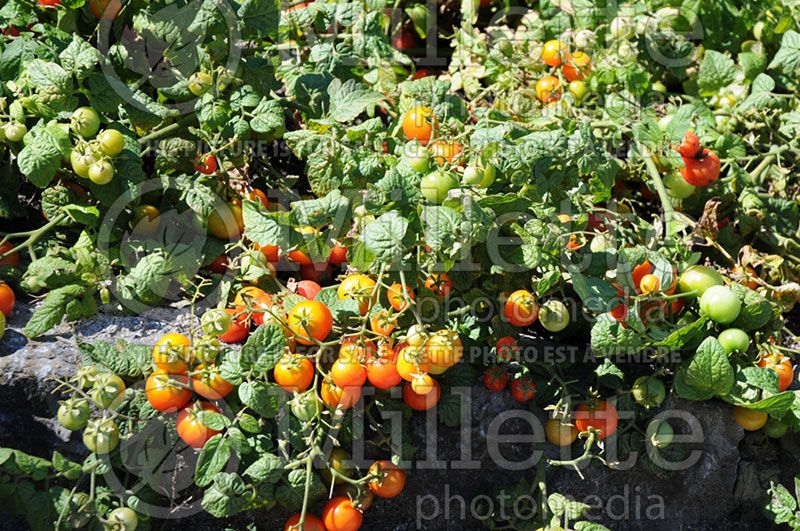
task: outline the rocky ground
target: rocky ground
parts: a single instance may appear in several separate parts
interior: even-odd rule
[[[595,463],[582,471],[583,478],[570,468],[544,466],[544,475],[549,492],[559,492],[594,506],[589,518],[615,529],[767,529],[771,524],[760,514],[770,480],[791,484],[800,470],[799,436],[789,435],[778,441],[767,439],[760,433],[746,435],[730,419],[729,406],[719,402],[692,403],[670,398],[663,407],[685,411],[698,422],[703,435],[686,447],[696,452],[694,465],[670,474],[643,466],[641,462],[617,464],[615,470]],[[436,455],[444,468],[424,468],[417,462],[404,494],[390,502],[376,503],[365,515],[363,530],[455,529],[482,529],[475,516],[486,512],[487,494],[493,494],[498,486],[514,483],[522,478],[532,482],[536,474],[536,465],[513,471],[499,466],[488,449],[496,447],[508,462],[522,462],[530,458],[535,448],[528,442],[501,442],[502,435],[531,433],[531,425],[517,418],[500,424],[499,436],[494,436],[498,415],[518,408],[507,393],[490,394],[480,384],[473,387],[471,427],[467,431],[439,426],[430,434],[423,416],[416,416],[412,422],[413,443],[424,451],[436,443]],[[29,341],[19,332],[30,316],[30,307],[19,303],[0,346],[0,444],[48,457],[54,449],[78,459],[83,451],[79,437],[59,428],[53,419],[58,404],[50,392],[55,385],[51,378],[71,375],[78,357],[73,333],[90,340],[125,340],[150,344],[165,331],[185,330],[188,326],[188,309],[153,310],[138,317],[104,313],[79,325],[75,332],[65,325],[41,340]],[[274,510],[267,514],[246,514],[223,523],[201,513],[180,521],[158,522],[156,529],[175,529],[191,527],[198,531],[244,526],[249,522],[257,521],[259,529],[280,529],[286,515]],[[0,531],[25,528],[24,524],[0,513]],[[456,466],[465,456],[463,441],[470,445],[472,466]],[[548,445],[546,457],[557,458],[555,449]]]

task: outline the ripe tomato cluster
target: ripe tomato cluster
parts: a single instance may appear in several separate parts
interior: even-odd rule
[[[720,160],[716,153],[706,148],[702,147],[699,139],[693,131],[687,131],[684,136],[681,145],[676,147],[683,160],[684,166],[680,171],[684,179],[687,184],[696,187],[705,187],[715,182],[719,178],[720,172]]]
[[[545,105],[557,102],[562,97],[562,79],[568,83],[568,91],[576,103],[580,103],[588,91],[584,80],[589,76],[592,68],[591,56],[581,50],[570,52],[568,45],[558,40],[551,40],[544,43],[541,55],[541,59],[544,64],[555,69],[560,69],[561,76],[549,74],[539,79],[535,86],[535,92],[538,100]]]

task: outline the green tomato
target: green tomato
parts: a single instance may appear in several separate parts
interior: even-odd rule
[[[120,377],[113,373],[101,373],[96,376],[94,382],[91,394],[92,398],[97,406],[104,409],[114,407],[122,401],[126,387],[124,382]]]
[[[12,122],[5,125],[3,129],[4,130],[4,134],[7,140],[13,142],[18,142],[22,140],[27,132],[27,128],[26,125],[18,122]]]
[[[788,430],[788,425],[783,423],[778,419],[770,417],[764,427],[764,430],[768,437],[773,438],[780,438],[784,436]]]
[[[70,431],[74,431],[82,429],[86,426],[90,416],[90,408],[89,401],[83,398],[73,397],[69,399],[61,402],[57,414],[57,418],[60,424]]]
[[[192,345],[192,353],[195,359],[203,363],[211,363],[218,357],[221,349],[221,344],[218,338],[208,335],[204,335]]]
[[[106,454],[112,451],[118,446],[120,439],[119,429],[114,420],[108,419],[96,419],[89,422],[83,434],[83,443],[91,452],[99,454]]]
[[[100,160],[95,162],[89,167],[88,174],[89,179],[96,184],[101,185],[107,184],[114,178],[114,167],[106,160]]]
[[[731,328],[723,331],[718,335],[718,340],[724,349],[726,354],[736,351],[745,352],[749,349],[750,339],[746,332],[737,328]]]
[[[497,170],[493,165],[489,164],[484,168],[484,177],[479,186],[484,189],[489,187],[495,181]]]
[[[409,142],[404,148],[404,158],[413,170],[418,173],[427,173],[429,170],[429,158],[427,149],[416,142]]]
[[[105,529],[112,531],[135,531],[139,523],[137,513],[128,507],[120,507],[115,509],[108,515]]]
[[[558,333],[565,329],[570,324],[570,312],[564,303],[558,300],[553,299],[546,302],[540,307],[538,319],[545,329],[553,333]]]
[[[70,122],[70,126],[75,133],[80,136],[87,139],[95,136],[99,130],[100,126],[100,118],[97,112],[92,107],[79,107],[72,115]]]
[[[570,95],[574,98],[576,103],[580,103],[588,92],[588,88],[585,82],[581,80],[576,80],[569,83],[568,87],[568,91]]]
[[[95,381],[98,373],[96,366],[92,365],[86,365],[80,367],[73,379],[81,389],[93,387]]]
[[[646,408],[657,407],[663,402],[666,396],[666,390],[662,381],[654,376],[642,376],[637,379],[632,386],[631,393],[636,402]]]
[[[232,324],[232,319],[229,313],[220,308],[214,308],[205,312],[201,318],[201,327],[204,333],[208,335],[208,336],[217,337],[227,332],[230,328]]]
[[[616,17],[609,23],[609,33],[616,39],[623,39],[632,35],[634,30],[634,24],[630,17]]]
[[[613,236],[608,233],[600,233],[593,237],[590,243],[590,250],[594,253],[599,253],[608,251],[616,249],[615,242]]]
[[[105,129],[98,137],[100,148],[104,154],[112,158],[118,156],[124,150],[124,137],[119,131],[112,129]]]
[[[694,194],[696,187],[686,182],[682,175],[676,172],[671,172],[665,177],[663,181],[666,188],[667,194],[671,197],[679,199],[684,199],[689,197]]]
[[[654,92],[665,94],[667,93],[667,87],[660,81],[654,81],[651,87]]]
[[[470,165],[464,170],[462,179],[465,184],[472,186],[478,186],[482,181],[484,177],[483,173],[478,167],[474,165]]]
[[[290,402],[290,405],[292,413],[297,419],[303,422],[306,422],[310,420],[323,410],[323,404],[319,398],[317,398],[313,390],[301,394],[297,394]]]
[[[156,233],[158,229],[160,221],[160,211],[154,205],[140,205],[134,208],[133,214],[132,227],[137,234],[141,236],[150,236]]]
[[[707,289],[713,286],[720,286],[724,285],[724,279],[716,270],[710,267],[699,265],[694,265],[683,271],[680,276],[679,281],[680,293],[687,293],[695,291],[698,293],[686,297],[689,298],[701,297]]]
[[[67,521],[72,528],[81,528],[87,525],[95,514],[94,504],[89,495],[84,492],[77,492],[70,497],[68,504]]]
[[[440,170],[436,170],[423,177],[420,184],[422,194],[426,199],[432,203],[439,204],[445,200],[450,190],[458,186],[456,179],[449,173]]]
[[[648,425],[646,429],[646,438],[647,442],[656,448],[662,449],[665,448],[671,444],[674,438],[674,432],[671,426],[668,422],[657,419],[653,419]]]
[[[205,72],[196,72],[190,76],[188,82],[189,90],[196,96],[201,96],[210,90],[213,84],[213,80],[211,75]]]
[[[734,321],[738,316],[741,310],[741,301],[731,289],[725,286],[712,286],[705,291],[700,299],[700,307],[701,313],[717,323],[724,324],[728,324]]]
[[[70,160],[72,168],[76,175],[83,178],[89,178],[89,167],[96,162],[95,157],[90,154],[89,151],[74,147],[70,154]]]

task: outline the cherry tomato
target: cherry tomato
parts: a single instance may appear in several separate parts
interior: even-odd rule
[[[368,485],[370,490],[376,495],[383,498],[392,498],[398,495],[403,491],[406,480],[406,472],[400,468],[389,460],[381,460],[373,463],[369,469],[369,474],[379,476],[379,478],[371,480]]]
[[[168,333],[161,337],[153,348],[153,361],[158,368],[172,374],[180,374],[186,372],[188,368],[189,350],[190,342],[189,338],[184,335],[175,333]]]
[[[72,397],[67,400],[61,402],[57,412],[57,418],[60,424],[70,431],[74,431],[82,429],[85,427],[90,417],[90,405],[88,399],[76,397]]]
[[[331,250],[329,254],[328,261],[331,265],[338,266],[347,263],[347,254],[348,250],[347,247],[339,243],[335,243]]]
[[[78,147],[74,147],[70,154],[70,160],[71,166],[76,175],[83,178],[89,178],[89,168],[96,162],[96,158],[88,150]]]
[[[423,146],[429,142],[438,126],[437,120],[430,107],[420,106],[414,106],[404,116],[402,123],[402,128],[405,135],[408,140],[416,140]]]
[[[453,366],[462,358],[464,349],[459,334],[455,331],[444,329],[431,334],[428,338],[425,344],[424,351],[431,364],[441,367],[448,368]]]
[[[689,267],[681,273],[678,283],[681,293],[698,292],[686,298],[690,298],[701,297],[711,286],[724,286],[724,279],[717,271],[710,267],[699,265],[695,265]]]
[[[570,95],[575,99],[576,104],[580,104],[588,92],[588,88],[585,82],[580,80],[576,80],[569,83],[568,87],[568,91]]]
[[[567,55],[565,63],[562,66],[562,73],[568,82],[581,81],[588,75],[591,70],[592,65],[590,56],[584,52],[578,51],[570,55]]]
[[[106,527],[115,531],[134,531],[138,527],[139,521],[138,517],[135,511],[127,507],[118,507],[109,514],[107,518],[107,523]]]
[[[302,266],[312,266],[313,262],[303,251],[299,250],[296,250],[289,252],[287,256],[289,260],[298,264]]]
[[[639,288],[642,294],[647,295],[654,294],[660,291],[661,285],[659,277],[653,274],[645,274],[641,279],[639,283]]]
[[[205,311],[201,318],[201,328],[206,335],[214,337],[217,337],[229,330],[232,323],[232,318],[224,309],[216,308]]]
[[[502,391],[508,385],[509,379],[509,375],[506,369],[499,365],[494,365],[484,370],[483,383],[486,388],[491,391],[496,392]]]
[[[550,40],[545,43],[542,52],[542,61],[549,66],[554,67],[561,67],[563,59],[567,56],[567,47],[565,43],[557,40]]]
[[[534,398],[536,391],[536,386],[533,381],[529,376],[525,375],[511,381],[511,393],[513,398],[518,402],[524,403]]]
[[[120,438],[119,429],[115,421],[111,419],[95,419],[89,421],[84,431],[82,439],[84,444],[90,452],[101,454],[108,454],[118,446]]]
[[[255,249],[261,251],[264,255],[268,262],[274,263],[279,261],[279,246],[269,245],[261,246],[257,244],[253,244]]]
[[[701,187],[710,185],[718,179],[720,174],[720,158],[713,152],[704,148],[698,158],[693,159],[683,158],[684,166],[680,171],[687,183],[697,187]]]
[[[351,274],[344,279],[337,289],[337,295],[339,300],[353,299],[358,302],[361,315],[365,315],[369,309],[373,301],[372,296],[376,282],[371,278],[362,274]]]
[[[225,397],[233,390],[234,386],[223,378],[220,373],[219,368],[213,365],[207,365],[199,364],[193,372],[191,381],[193,390],[204,398],[211,400],[219,400]]]
[[[416,39],[414,35],[411,31],[402,30],[395,36],[392,42],[394,47],[399,50],[408,50],[414,48],[416,44]]]
[[[92,138],[98,133],[100,125],[100,118],[96,111],[90,107],[80,107],[73,112],[70,122],[71,129],[78,135],[86,139]]]
[[[405,380],[410,382],[418,375],[430,372],[430,360],[425,350],[417,347],[407,346],[399,351],[396,360],[396,368],[399,375]]]
[[[211,74],[204,72],[195,72],[189,77],[188,86],[191,93],[196,96],[201,96],[210,90],[213,85],[213,80]]]
[[[764,427],[764,431],[768,437],[777,439],[784,436],[788,430],[788,425],[773,417],[770,417]]]
[[[504,336],[497,340],[495,348],[497,360],[506,362],[516,358],[519,353],[520,348],[516,339],[511,336]]]
[[[3,129],[4,134],[6,139],[12,142],[18,142],[22,140],[27,132],[27,125],[17,122],[10,122],[5,125]]]
[[[124,397],[126,387],[124,381],[117,375],[113,373],[99,373],[94,379],[91,395],[93,400],[98,407],[103,409],[114,408],[119,405]]]
[[[304,393],[298,394],[290,401],[290,405],[292,413],[297,419],[303,422],[306,422],[317,416],[322,410],[323,403],[312,390]]]
[[[461,144],[455,141],[449,141],[437,140],[431,144],[430,149],[431,154],[435,162],[440,165],[447,163],[452,163],[456,161],[463,149]]]
[[[12,266],[10,267],[18,268],[20,263],[20,256],[18,252],[14,252],[0,258],[0,266],[5,265]],[[0,255],[4,255],[10,251],[16,246],[9,241],[0,244]]]
[[[725,286],[712,286],[704,292],[699,301],[701,313],[717,323],[724,324],[728,324],[734,321],[738,316],[741,310],[742,302],[731,289]]]
[[[185,405],[192,397],[192,393],[188,386],[188,376],[186,373],[180,374],[170,374],[163,370],[158,369],[147,378],[145,386],[146,395],[148,400],[154,409],[161,412],[171,413],[177,411]]]
[[[245,286],[237,291],[232,304],[237,307],[251,307],[255,301],[267,294],[265,291],[255,286]]]
[[[320,390],[320,395],[323,402],[330,408],[337,408],[345,410],[353,406],[360,399],[361,393],[361,387],[356,386],[345,388],[339,388],[333,381],[329,374],[323,380]]]
[[[738,406],[733,407],[733,415],[734,421],[746,431],[756,431],[764,427],[768,419],[768,414],[764,412],[754,410]]]
[[[773,354],[762,357],[758,362],[758,367],[771,369],[773,371],[777,374],[779,382],[779,390],[782,392],[789,388],[794,378],[794,369],[793,365],[788,357]]]
[[[396,320],[392,318],[387,310],[382,310],[374,314],[370,319],[370,328],[375,334],[383,336],[389,336],[394,331]]]
[[[109,157],[116,157],[121,154],[124,148],[124,136],[118,131],[114,129],[106,129],[99,134],[98,138],[102,152]]]
[[[340,496],[331,499],[324,507],[322,513],[322,517],[326,531],[356,531],[361,527],[363,516],[361,512],[354,508],[350,499],[346,497]]]
[[[397,312],[403,311],[407,304],[406,300],[410,300],[413,301],[415,297],[413,290],[408,287],[407,285],[404,291],[402,284],[398,282],[399,283],[394,283],[387,289],[387,297],[390,304]]]
[[[12,289],[6,283],[0,282],[0,312],[6,317],[10,316],[15,306],[15,295]]]
[[[403,156],[411,168],[418,173],[428,173],[430,165],[429,162],[428,151],[416,141],[406,145]]]
[[[229,308],[225,310],[232,318],[232,323],[229,329],[225,333],[218,336],[220,341],[227,343],[239,343],[245,340],[249,334],[249,322],[246,308],[240,306],[235,308]]]
[[[115,174],[114,168],[108,160],[100,160],[90,164],[88,171],[88,178],[94,183],[98,185],[104,185],[109,183],[113,178]]]
[[[574,443],[578,436],[578,431],[575,426],[563,423],[561,420],[552,418],[547,420],[545,427],[545,434],[548,441],[557,446],[569,446]]]
[[[617,431],[618,419],[618,414],[615,408],[611,403],[602,400],[598,400],[591,404],[584,403],[579,405],[576,410],[575,417],[575,426],[579,432],[586,432],[590,427],[600,431],[599,438],[604,439],[611,436]]]
[[[428,174],[421,179],[420,184],[420,189],[423,196],[430,202],[436,204],[442,203],[447,197],[450,190],[459,186],[458,180],[449,172],[441,170],[437,170]]]
[[[309,345],[316,344],[314,340],[323,341],[327,338],[331,331],[333,323],[333,318],[331,312],[325,304],[319,301],[312,300],[301,302],[295,305],[290,312],[288,318],[288,327],[295,336],[298,342],[305,345]]]
[[[216,274],[225,274],[227,270],[227,264],[228,260],[226,255],[222,254],[217,257],[210,263],[203,267]]]
[[[244,229],[243,214],[241,206],[231,203],[219,205],[209,216],[207,222],[208,231],[214,236],[223,240],[239,240]]]
[[[644,277],[653,273],[654,269],[652,265],[649,261],[645,259],[641,264],[637,264],[632,271],[632,280],[637,292],[642,293],[641,282]]]
[[[306,513],[303,523],[302,531],[326,531],[325,526],[322,520],[316,516]],[[284,531],[300,531],[300,527],[299,524],[302,517],[302,513],[298,513],[291,516],[286,522],[284,527]]]
[[[666,390],[662,381],[658,378],[652,375],[646,375],[636,379],[631,389],[631,395],[638,404],[646,408],[658,407],[664,400],[666,396]]]
[[[727,354],[737,351],[744,353],[748,350],[750,343],[750,339],[747,333],[740,329],[736,328],[731,328],[723,331],[718,335],[718,340]]]
[[[426,395],[434,390],[435,384],[433,378],[428,374],[422,374],[420,375],[416,375],[411,382],[412,386],[412,390],[419,395]]]
[[[669,173],[664,177],[663,182],[667,190],[667,194],[671,197],[679,199],[685,199],[693,195],[696,191],[696,187],[686,182],[686,180],[679,174],[673,171]]]
[[[298,282],[295,286],[295,292],[301,295],[305,298],[312,301],[323,288],[316,282],[309,280],[303,280]]]
[[[177,428],[177,432],[181,439],[189,446],[196,449],[202,448],[209,439],[220,432],[204,425],[198,415],[199,411],[213,411],[219,413],[219,409],[210,403],[201,401],[181,409],[177,416],[176,422]]]
[[[37,0],[39,4],[40,5],[46,7],[56,7],[61,5],[61,0]]]
[[[91,11],[97,19],[113,20],[122,8],[120,0],[89,0],[88,4]]]
[[[535,93],[540,102],[545,103],[551,103],[557,101],[561,96],[561,88],[559,79],[553,76],[546,76],[537,81],[535,88]]]
[[[140,205],[134,208],[133,214],[132,227],[134,233],[143,236],[151,236],[157,232],[160,222],[160,213],[159,209],[151,205]]]
[[[414,392],[411,382],[406,381],[403,386],[403,399],[406,404],[414,410],[423,411],[433,408],[439,401],[441,394],[441,389],[438,383],[434,379],[434,389],[430,392],[423,395]]]
[[[700,141],[696,134],[692,131],[687,131],[684,136],[680,145],[675,148],[684,158],[692,159],[696,157],[700,151],[701,146]]]
[[[385,390],[396,386],[403,380],[398,372],[396,360],[394,356],[390,357],[382,357],[370,359],[367,363],[367,376],[368,380],[374,387]]]
[[[366,382],[367,376],[367,371],[358,359],[354,357],[340,357],[334,363],[330,370],[330,375],[336,385],[341,388],[354,387],[361,387]]]
[[[558,300],[552,299],[544,303],[539,310],[538,319],[542,326],[550,332],[555,333],[561,332],[570,324],[571,318],[569,310],[564,303]]]
[[[436,274],[438,273],[432,273],[426,278],[424,286],[435,294],[441,297],[445,297],[452,291],[453,284],[449,277],[446,273]]]
[[[504,310],[505,317],[511,325],[519,327],[527,327],[534,323],[538,317],[539,308],[532,294],[526,290],[517,290],[511,294],[505,303]]]
[[[310,387],[314,377],[314,366],[310,360],[304,356],[293,354],[288,354],[281,357],[274,369],[274,376],[275,382],[288,392],[301,392],[305,391]]]
[[[732,270],[735,278],[739,278],[741,279],[740,283],[749,288],[754,290],[758,288],[759,284],[757,280],[758,276],[756,270],[752,267],[748,265],[747,266],[735,265]]]
[[[195,162],[195,170],[201,173],[206,175],[210,175],[216,172],[218,168],[218,164],[217,160],[215,156],[210,154],[205,154],[198,157]]]

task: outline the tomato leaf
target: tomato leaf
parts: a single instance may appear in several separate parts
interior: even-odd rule
[[[699,346],[686,371],[686,382],[697,389],[703,391],[711,392],[719,396],[729,393],[734,384],[734,373],[733,368],[722,346],[715,337],[707,337]]]
[[[212,483],[216,474],[224,469],[230,459],[231,451],[231,445],[229,439],[223,434],[214,434],[205,444],[201,450],[197,460],[195,475],[195,483],[201,487],[207,487]]]
[[[249,477],[255,481],[262,482],[276,483],[282,478],[284,464],[278,456],[270,453],[266,453],[262,455],[245,470],[244,475]]]
[[[384,263],[392,263],[400,260],[411,243],[410,239],[411,235],[407,233],[409,222],[396,211],[390,211],[369,223],[364,229],[362,239],[367,250],[375,255],[376,259]]]
[[[264,418],[273,418],[279,410],[281,401],[286,394],[278,385],[259,382],[243,382],[238,389],[238,394],[241,401],[251,409]]]
[[[253,367],[265,373],[273,369],[277,362],[283,354],[286,346],[286,340],[285,333],[278,324],[270,322],[260,326],[251,334],[242,349],[241,354],[245,364]]]

